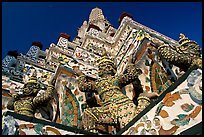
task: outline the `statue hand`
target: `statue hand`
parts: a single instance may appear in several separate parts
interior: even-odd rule
[[[125,71],[127,71],[127,73],[137,73],[137,75],[138,75],[142,74],[142,70],[135,65],[136,64],[131,63],[130,62],[127,66]]]

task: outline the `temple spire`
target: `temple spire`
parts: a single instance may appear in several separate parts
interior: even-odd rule
[[[104,16],[102,10],[97,7],[93,9],[92,10],[89,16],[89,23],[101,20],[104,20]]]

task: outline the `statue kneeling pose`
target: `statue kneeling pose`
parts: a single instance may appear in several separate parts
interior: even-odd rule
[[[7,107],[8,109],[13,110],[17,113],[29,116],[34,117],[35,112],[36,108],[43,104],[47,103],[53,98],[54,86],[55,79],[53,79],[50,81],[46,91],[38,96],[37,95],[40,90],[41,90],[40,85],[37,81],[37,78],[35,73],[33,73],[32,77],[26,82],[21,90],[22,90],[22,94],[16,93],[18,94],[12,94],[12,97],[10,101],[8,102]]]
[[[116,67],[113,61],[108,58],[105,53],[101,58],[98,59],[99,77],[97,80],[93,81],[88,80],[87,78],[80,70],[76,69],[75,72],[79,75],[78,82],[79,89],[83,92],[94,92],[98,94],[102,102],[102,107],[97,107],[89,108],[85,109],[82,118],[82,127],[86,130],[91,130],[95,129],[95,125],[98,124],[116,125],[119,126],[119,129],[123,128],[126,124],[132,120],[136,115],[148,105],[150,101],[149,97],[158,96],[155,94],[146,94],[142,93],[138,98],[138,108],[128,97],[122,93],[121,88],[135,81],[139,81],[138,76],[143,72],[133,64],[128,64],[125,73],[119,76],[115,75],[116,73]]]

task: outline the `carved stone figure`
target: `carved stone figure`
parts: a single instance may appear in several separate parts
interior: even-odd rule
[[[79,75],[78,82],[79,89],[83,92],[93,92],[98,93],[102,103],[102,107],[94,107],[85,109],[82,118],[83,128],[87,130],[95,129],[95,125],[97,124],[116,125],[116,127],[122,128],[129,122],[150,103],[150,98],[158,95],[154,93],[147,94],[142,92],[138,98],[138,106],[135,105],[132,100],[130,100],[127,96],[122,93],[121,89],[126,85],[132,83],[132,82],[136,84],[134,87],[141,86],[139,82],[138,76],[142,73],[140,69],[138,69],[135,65],[130,63],[127,67],[123,75],[117,76],[116,74],[116,67],[114,63],[104,52],[102,57],[97,60],[99,71],[99,78],[94,81],[89,80],[79,69],[74,71]]]
[[[180,37],[179,44],[181,45],[177,46],[174,46],[166,44],[164,44],[158,47],[158,51],[162,57],[168,61],[170,63],[177,66],[183,70],[186,71],[187,69],[195,64],[200,65],[198,66],[202,67],[202,59],[199,57],[201,56],[200,49],[199,45],[194,41],[188,39],[185,35],[181,33],[179,39]]]
[[[37,78],[35,72],[34,72],[30,79],[25,83],[21,91],[22,91],[22,94],[19,93],[13,94],[11,100],[8,102],[7,107],[8,109],[13,110],[17,113],[29,116],[34,117],[35,112],[36,108],[42,105],[43,104],[47,103],[53,98],[54,88],[55,79],[52,79],[49,83],[48,88],[47,86],[46,92],[43,93],[38,96],[37,95],[40,90],[41,90],[40,85],[37,81]]]

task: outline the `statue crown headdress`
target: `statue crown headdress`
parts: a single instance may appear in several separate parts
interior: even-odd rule
[[[104,47],[102,51],[104,52],[102,52],[102,56],[96,60],[96,61],[97,64],[95,65],[99,66],[107,64],[111,64],[114,65],[114,61],[109,58],[105,49]]]
[[[181,46],[189,42],[191,41],[187,38],[189,37],[186,37],[184,34],[180,33],[179,42],[179,43]]]

